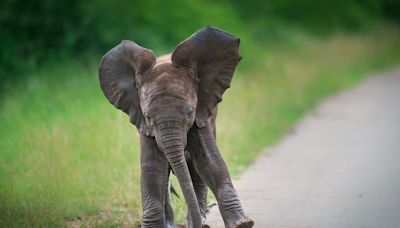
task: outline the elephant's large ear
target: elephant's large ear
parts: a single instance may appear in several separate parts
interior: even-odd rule
[[[172,63],[182,67],[186,67],[197,72],[197,76],[199,80],[198,101],[196,112],[196,126],[203,127],[215,109],[217,103],[221,101],[223,93],[229,87],[235,69],[241,58],[239,52],[239,47],[240,39],[230,34],[218,29],[210,26],[199,30],[190,37],[178,45],[172,55]]]
[[[151,134],[145,121],[141,110],[137,87],[137,82],[144,72],[152,68],[155,63],[156,59],[151,50],[146,49],[131,41],[123,41],[104,55],[99,67],[99,75],[100,85],[107,99],[117,108],[128,114],[131,122],[139,128],[141,132],[147,135]]]

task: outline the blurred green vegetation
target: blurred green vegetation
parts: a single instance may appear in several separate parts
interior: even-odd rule
[[[219,27],[240,37],[243,60],[220,106],[218,121],[218,144],[232,174],[236,176],[256,158],[261,149],[278,141],[302,115],[316,105],[324,97],[354,84],[372,72],[400,63],[399,2],[394,0],[343,0],[323,2],[314,0],[298,1],[291,0],[215,1],[154,1],[103,0],[71,1],[38,1],[4,0],[0,5],[0,227],[104,226],[132,226],[140,223],[139,148],[136,130],[130,124],[126,115],[112,107],[104,97],[98,85],[97,68],[101,55],[124,39],[130,39],[160,54],[172,51],[175,45],[201,27],[208,25]],[[178,221],[182,222],[185,216],[184,201],[174,198]]]
[[[117,0],[113,1],[101,0],[62,0],[54,1],[50,0],[36,1],[14,0],[3,0],[0,5],[0,80],[3,84],[27,75],[23,73],[42,64],[47,59],[66,57],[81,58],[90,57],[94,54],[103,53],[122,39],[133,39],[143,46],[152,48],[158,53],[170,51],[182,38],[186,37],[199,28],[208,25],[213,25],[224,29],[244,38],[255,38],[251,42],[269,42],[285,39],[289,36],[288,31],[301,29],[318,34],[329,34],[338,29],[357,30],[367,27],[379,20],[389,20],[399,22],[400,2],[395,0],[343,0],[322,2],[317,0],[298,1],[294,0],[255,0],[251,1],[237,0],[221,0],[217,1],[207,0],[192,0],[188,1],[172,0],[167,1],[151,0],[141,1]]]

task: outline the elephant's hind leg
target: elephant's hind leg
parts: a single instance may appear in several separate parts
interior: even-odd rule
[[[195,168],[193,163],[191,159],[188,159],[188,166],[193,184],[195,192],[198,202],[202,219],[203,228],[209,228],[209,225],[207,225],[206,220],[207,200],[207,195],[208,189],[206,183],[203,181]],[[189,228],[192,228],[191,223],[190,213],[188,213],[188,220]]]
[[[174,215],[173,210],[171,205],[170,196],[170,183],[168,180],[167,184],[165,196],[164,206],[165,208],[165,215],[167,228],[175,228],[174,219]],[[168,174],[168,178],[169,180],[170,171],[169,169]]]

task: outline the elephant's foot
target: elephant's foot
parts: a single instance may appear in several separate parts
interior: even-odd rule
[[[232,228],[249,228],[253,227],[254,223],[254,221],[252,219],[248,218],[244,218],[237,220],[232,226]]]

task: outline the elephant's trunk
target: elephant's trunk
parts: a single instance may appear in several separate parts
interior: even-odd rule
[[[173,171],[177,178],[180,184],[184,197],[186,201],[189,212],[192,218],[194,228],[199,228],[202,226],[201,217],[200,211],[198,203],[194,190],[193,185],[187,165],[184,154],[184,149],[186,142],[186,133],[180,125],[180,121],[168,121],[160,124],[159,127],[159,133],[160,134],[156,135],[157,142],[160,148],[165,154],[167,159],[171,166]]]

